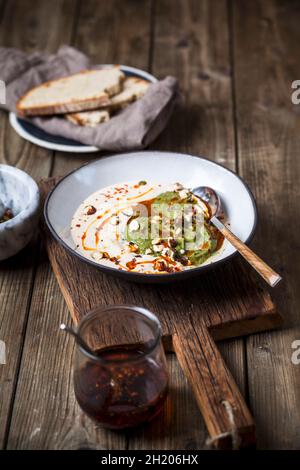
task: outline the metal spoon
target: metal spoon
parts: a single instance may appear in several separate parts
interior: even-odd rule
[[[95,353],[86,343],[77,333],[74,329],[64,324],[61,324],[60,327],[61,330],[66,332],[74,336],[78,345],[80,346],[87,352],[91,355],[95,356]]]
[[[221,212],[221,202],[217,193],[210,187],[201,186],[193,189],[192,192],[195,196],[200,198],[209,205],[211,210],[210,221],[250,264],[263,278],[269,285],[273,287],[283,278],[277,273],[260,258],[222,223],[217,217]]]

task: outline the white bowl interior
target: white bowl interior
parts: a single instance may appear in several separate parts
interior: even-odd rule
[[[5,208],[10,208],[15,216],[25,210],[28,205],[30,198],[30,188],[27,186],[22,174],[16,170],[11,170],[11,168],[3,165],[4,166],[0,166],[0,199],[2,203]]]
[[[187,187],[191,188],[203,185],[213,187],[220,196],[225,212],[230,223],[230,228],[242,241],[246,241],[250,236],[255,225],[255,205],[251,195],[242,180],[238,178],[235,174],[212,162],[201,158],[177,153],[166,152],[144,151],[106,157],[88,164],[65,177],[50,196],[47,207],[47,218],[53,230],[68,247],[74,248],[74,243],[70,234],[70,225],[73,214],[84,199],[97,190],[112,184],[134,180],[146,180],[165,184],[179,182]],[[209,263],[226,258],[236,251],[227,241],[218,254],[209,259]]]

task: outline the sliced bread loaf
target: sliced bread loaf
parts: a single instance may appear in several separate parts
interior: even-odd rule
[[[99,124],[105,122],[107,122],[110,118],[109,112],[106,110],[95,110],[93,111],[87,111],[78,113],[74,113],[66,114],[66,116],[65,116],[68,120],[74,124],[82,126],[94,127]]]
[[[62,78],[50,81],[36,87],[27,92],[17,103],[17,112],[21,115],[27,116],[42,115],[61,114],[99,108],[111,105],[110,96],[120,92],[123,80],[126,78],[118,67],[113,67],[105,69],[84,71]]]
[[[150,84],[148,81],[133,77],[128,77],[123,83],[123,90],[119,93],[111,97],[110,104],[106,110],[101,110],[85,111],[78,113],[67,114],[66,118],[73,123],[77,125],[94,127],[103,122],[107,122],[110,118],[109,111],[115,112],[126,107],[127,105],[140,98],[145,94]]]
[[[150,82],[136,77],[127,77],[123,83],[122,91],[115,95],[111,99],[111,103],[110,108],[122,108],[134,101],[142,97],[146,92],[150,86]]]

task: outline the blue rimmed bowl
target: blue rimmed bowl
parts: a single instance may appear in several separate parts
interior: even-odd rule
[[[102,188],[122,182],[141,180],[148,180],[166,185],[179,181],[186,187],[208,186],[214,188],[220,196],[225,213],[231,229],[243,242],[248,243],[254,234],[257,220],[256,204],[250,190],[242,179],[231,171],[216,163],[201,157],[172,152],[140,151],[107,156],[89,163],[65,176],[55,187],[49,195],[45,203],[44,212],[46,222],[51,232],[61,245],[67,249],[72,255],[104,272],[112,274],[136,282],[151,282],[158,283],[176,281],[199,275],[223,262],[228,262],[237,251],[229,242],[225,241],[221,250],[202,265],[191,269],[175,273],[161,274],[146,274],[122,271],[112,267],[108,267],[95,262],[78,253],[70,232],[71,220],[77,208],[89,195]]]
[[[9,113],[9,121],[14,130],[23,138],[28,141],[39,146],[47,149],[71,153],[90,153],[99,152],[100,149],[94,146],[89,146],[73,140],[60,136],[50,134],[38,127],[28,120],[23,119],[12,112]],[[124,65],[120,65],[120,68],[127,77],[137,77],[148,81],[152,84],[158,81],[152,74],[134,67]],[[96,67],[110,67],[115,64],[101,64]]]

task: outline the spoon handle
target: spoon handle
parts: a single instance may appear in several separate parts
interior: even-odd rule
[[[246,245],[235,235],[217,218],[214,215],[210,220],[211,222],[224,236],[237,250],[248,262],[262,277],[272,288],[283,278],[277,273],[269,266],[258,256]]]

